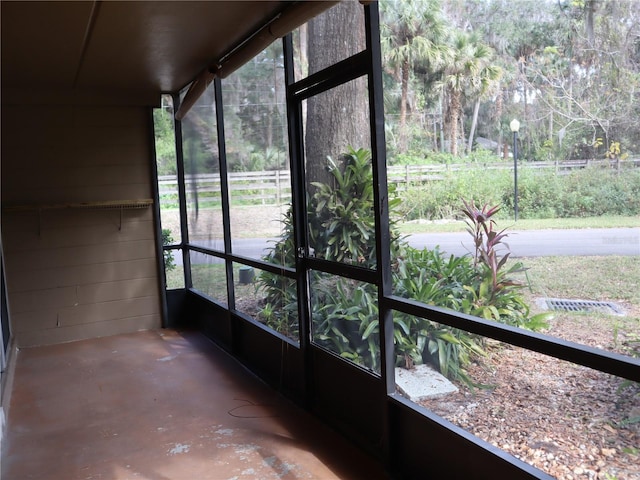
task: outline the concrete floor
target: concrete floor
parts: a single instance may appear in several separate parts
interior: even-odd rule
[[[200,334],[162,330],[142,332],[51,346],[23,349],[18,352],[8,420],[2,443],[1,480],[45,479],[76,480],[104,479],[189,480],[222,479],[368,479],[387,478],[379,464],[249,374],[234,360]]]

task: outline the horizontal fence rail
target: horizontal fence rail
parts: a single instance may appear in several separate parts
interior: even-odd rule
[[[231,172],[227,175],[232,202],[252,204],[277,205],[291,201],[290,174],[289,170],[273,170],[275,171]],[[496,162],[494,163],[466,163],[443,165],[422,165],[390,166],[387,170],[388,183],[396,184],[400,190],[411,184],[442,180],[448,172],[479,170],[514,170],[513,162]],[[640,167],[640,158],[620,160],[579,160],[548,162],[518,162],[518,169],[553,170],[559,174],[566,174],[573,170],[594,167],[608,168],[617,170]],[[197,193],[198,200],[213,203],[219,203],[221,194],[220,175],[216,173],[206,174],[185,175],[185,185],[188,198],[193,200]],[[158,176],[160,203],[165,206],[178,203],[177,179],[175,175]]]
[[[239,202],[253,204],[272,204],[277,205],[290,202],[291,198],[291,179],[289,170],[277,170],[273,171],[239,172],[230,172],[228,176],[229,191],[233,202]],[[211,174],[185,174],[185,187],[188,200],[193,200],[197,194],[198,200],[214,203],[220,203],[221,185],[219,172]],[[178,197],[177,180],[175,175],[158,176],[160,203],[166,206],[178,203]]]

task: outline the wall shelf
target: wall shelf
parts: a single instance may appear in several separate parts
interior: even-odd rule
[[[122,211],[127,210],[147,208],[153,204],[153,199],[135,199],[131,200],[122,200],[100,201],[69,203],[43,204],[36,204],[14,205],[3,206],[2,210],[6,213],[23,212],[27,212],[34,211],[38,212],[38,235],[40,235],[41,229],[41,214],[43,211],[72,209],[88,209],[101,210],[108,209],[120,211],[120,222],[118,230],[122,229]]]
[[[136,209],[147,208],[153,204],[153,199],[136,199],[134,200],[124,200],[102,201],[67,203],[45,204],[8,205],[3,207],[3,211],[7,213],[12,212],[37,211],[51,210],[70,209]]]

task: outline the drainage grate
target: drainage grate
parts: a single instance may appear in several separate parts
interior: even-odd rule
[[[607,314],[624,315],[624,311],[617,305],[611,302],[602,302],[583,300],[555,299],[556,298],[546,298],[542,300],[550,310],[588,313],[596,311]]]

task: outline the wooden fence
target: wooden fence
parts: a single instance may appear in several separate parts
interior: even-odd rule
[[[290,173],[287,169],[274,171],[229,172],[228,181],[232,201],[251,204],[279,204],[291,202]],[[387,169],[388,182],[396,184],[399,191],[411,184],[442,180],[447,172],[479,170],[513,170],[513,162],[501,162],[497,163],[471,163],[446,165],[392,166]],[[559,174],[564,174],[574,170],[593,166],[616,169],[640,167],[640,159],[628,159],[624,160],[579,160],[556,162],[525,162],[517,164],[519,169],[552,169]],[[215,203],[219,201],[221,189],[220,174],[208,174],[186,175],[185,180],[187,197],[193,197],[197,191],[198,199],[207,199]],[[162,205],[177,204],[177,181],[175,175],[159,176],[159,192]]]
[[[289,170],[276,170],[274,171],[239,172],[231,172],[228,176],[228,182],[231,198],[236,201],[253,204],[259,203],[276,205],[291,202],[290,174]],[[219,200],[221,192],[221,182],[219,173],[209,174],[185,175],[185,185],[187,198],[193,198],[197,192],[199,198],[215,202]],[[171,204],[177,204],[177,179],[175,175],[158,176],[160,202],[164,205]]]

